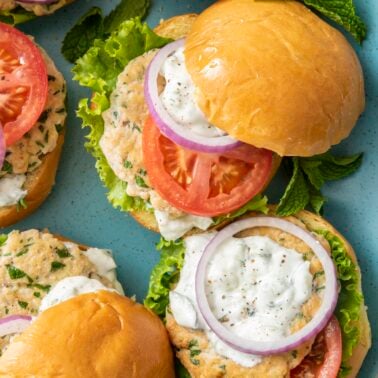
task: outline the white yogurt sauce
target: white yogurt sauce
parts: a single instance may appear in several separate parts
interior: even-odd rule
[[[172,118],[177,122],[186,126],[190,127],[193,132],[202,136],[213,137],[225,135],[223,131],[208,123],[204,115],[196,103],[195,94],[195,86],[186,68],[185,64],[184,47],[178,49],[166,59],[161,68],[160,73],[165,79],[166,83],[163,91],[160,96],[162,103]]]
[[[0,207],[15,205],[27,195],[27,191],[23,189],[23,186],[27,177],[23,174],[18,175],[8,175],[0,179]]]
[[[197,216],[189,214],[186,214],[179,217],[172,217],[168,212],[156,210],[154,212],[156,220],[158,224],[160,233],[167,240],[176,240],[182,236],[188,231],[195,227],[196,227],[202,230],[207,230],[213,222],[212,218],[206,217]]]
[[[296,315],[301,311],[301,306],[312,296],[312,276],[309,269],[311,264],[303,259],[302,254],[292,249],[285,248],[265,236],[252,236],[244,238],[231,238],[222,243],[210,262],[207,270],[206,283],[206,292],[211,309],[224,326],[237,335],[244,337],[250,337],[257,341],[270,341],[279,339],[290,334],[290,327]],[[261,357],[238,352],[224,343],[208,328],[199,311],[195,293],[195,275],[199,260],[205,247],[215,233],[191,236],[185,239],[186,252],[184,265],[180,274],[180,279],[175,290],[170,293],[170,305],[173,316],[179,325],[204,330],[214,350],[219,354],[226,357],[245,367],[252,367],[261,361]]]
[[[68,277],[58,282],[43,299],[38,312],[42,312],[53,306],[57,305],[74,297],[83,294],[95,292],[102,290],[113,291],[117,291],[107,287],[103,285],[100,281],[83,276],[76,276],[72,277]]]
[[[83,276],[68,277],[58,282],[50,291],[42,301],[39,311],[41,312],[51,307],[76,296],[87,293],[94,292],[101,290],[116,291],[123,295],[124,293],[123,289],[120,283],[117,279],[116,272],[116,264],[110,250],[107,250],[95,248],[89,248],[83,252],[86,256],[96,268],[98,275],[108,279],[112,283],[116,290],[104,286],[100,281]],[[69,249],[74,247],[76,245],[70,242],[64,242],[65,246]]]

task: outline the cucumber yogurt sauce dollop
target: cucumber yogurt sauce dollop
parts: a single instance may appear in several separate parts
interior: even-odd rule
[[[295,330],[295,321],[302,308],[314,296],[320,293],[314,293],[312,267],[310,261],[305,260],[303,254],[291,248],[286,248],[266,236],[255,236],[239,238],[230,238],[221,245],[209,264],[205,283],[207,296],[211,309],[219,321],[232,332],[240,336],[261,341],[272,341],[287,336]],[[191,236],[185,239],[186,252],[184,265],[180,273],[180,278],[175,289],[170,294],[170,309],[176,322],[182,326],[204,331],[213,350],[218,354],[228,358],[242,366],[250,368],[260,363],[263,357],[242,353],[232,348],[220,340],[208,327],[199,310],[195,292],[195,277],[198,264],[205,247],[216,233]]]

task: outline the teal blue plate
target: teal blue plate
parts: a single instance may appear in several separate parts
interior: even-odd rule
[[[138,300],[142,301],[147,290],[150,272],[159,257],[154,247],[158,239],[157,235],[142,228],[131,217],[112,208],[105,196],[105,191],[100,182],[94,167],[94,160],[84,149],[84,138],[86,131],[81,130],[80,122],[75,115],[75,109],[79,99],[87,95],[86,91],[71,80],[71,65],[66,62],[60,52],[61,43],[65,34],[82,14],[93,5],[101,6],[106,13],[112,9],[118,0],[79,0],[52,16],[35,20],[22,26],[22,30],[34,36],[37,42],[47,50],[65,76],[68,84],[69,108],[68,129],[64,151],[53,193],[36,213],[16,226],[20,229],[35,228],[45,228],[86,244],[113,249],[119,266],[119,275],[128,295],[136,294]],[[347,179],[327,185],[324,191],[328,199],[325,211],[326,216],[341,232],[345,234],[354,247],[358,255],[362,271],[365,297],[373,330],[373,344],[378,335],[378,278],[378,132],[378,2],[374,0],[359,0],[358,9],[369,27],[368,38],[361,47],[355,45],[365,71],[367,98],[367,109],[350,137],[336,149],[344,153],[365,152],[365,159],[362,167],[358,173]],[[213,2],[209,0],[154,0],[148,20],[151,25],[157,24],[160,19],[183,13],[199,12]],[[376,345],[370,352],[360,373],[360,377],[378,377],[378,349]],[[284,186],[285,177],[279,175],[271,185],[270,194],[272,199],[277,199]]]

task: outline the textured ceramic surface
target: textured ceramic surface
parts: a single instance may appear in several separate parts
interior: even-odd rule
[[[21,27],[24,31],[34,36],[37,42],[43,46],[55,60],[57,65],[64,74],[68,84],[69,107],[68,130],[64,151],[54,191],[38,212],[16,226],[21,229],[34,228],[48,228],[52,231],[89,245],[112,248],[119,265],[119,275],[129,295],[136,294],[138,300],[142,300],[147,290],[150,271],[159,258],[154,246],[158,239],[158,235],[147,231],[134,222],[130,217],[112,208],[105,199],[105,191],[100,182],[94,167],[94,160],[83,148],[85,131],[81,129],[80,122],[75,115],[75,108],[80,98],[87,95],[86,91],[71,80],[70,65],[65,61],[60,53],[61,42],[65,34],[80,16],[93,5],[101,6],[106,11],[110,11],[118,1],[114,0],[79,0],[50,17],[33,21]],[[378,338],[378,324],[377,320],[378,306],[378,174],[378,132],[378,2],[374,0],[358,0],[358,9],[368,25],[369,31],[368,38],[362,47],[355,46],[365,71],[367,95],[367,108],[350,138],[337,147],[338,151],[346,153],[365,151],[365,160],[359,172],[352,177],[326,186],[324,192],[327,196],[326,217],[342,232],[346,235],[355,248],[358,255],[363,275],[363,285],[374,337]],[[206,7],[212,1],[170,0],[154,0],[148,20],[151,25],[155,25],[160,19],[182,13],[197,12]],[[378,347],[371,350],[360,374],[361,377],[378,377]],[[270,190],[272,198],[277,198],[283,188],[285,177],[279,174],[272,184]]]

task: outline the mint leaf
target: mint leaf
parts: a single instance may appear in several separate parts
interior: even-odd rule
[[[351,33],[354,38],[360,43],[365,39],[366,35],[366,26],[360,17],[356,14],[356,10],[352,0],[303,0],[306,5],[315,9],[319,12],[337,23],[342,26]]]
[[[335,156],[329,152],[322,154],[307,158],[294,157],[284,161],[285,165],[290,165],[291,178],[277,209],[277,215],[286,216],[294,214],[310,205],[317,214],[321,214],[324,204],[326,200],[320,191],[324,183],[328,181],[339,180],[353,173],[361,166],[363,155],[362,153],[349,156]]]
[[[286,216],[294,214],[303,209],[307,206],[310,200],[310,196],[307,182],[301,169],[299,162],[299,158],[292,158],[293,168],[293,172],[292,176],[283,196],[280,201],[276,211],[277,215],[282,216]]]
[[[102,40],[108,38],[111,33],[116,31],[124,21],[137,17],[144,18],[150,5],[150,0],[141,0],[137,2],[133,0],[122,0],[119,4],[109,15],[104,18],[101,9],[97,7],[93,7],[80,18],[76,24],[66,35],[64,39],[61,51],[64,56],[69,62],[74,63],[81,57],[93,46],[96,39]]]
[[[330,154],[331,153],[326,153],[317,157],[321,162],[319,169],[322,176],[325,181],[336,180],[343,178],[352,174],[361,166],[363,158],[363,153],[342,157],[336,157]]]
[[[323,207],[326,200],[325,198],[319,190],[313,186],[314,185],[309,184],[309,190],[310,198],[309,202],[311,206],[316,213],[317,214],[322,214]]]
[[[106,33],[110,33],[116,30],[120,25],[124,21],[133,18],[138,17],[143,19],[147,13],[148,9],[150,5],[150,0],[141,0],[137,1],[133,0],[122,0],[120,4],[104,19],[104,28]]]
[[[325,180],[319,168],[322,163],[321,161],[315,160],[308,160],[303,158],[299,158],[299,163],[301,168],[306,175],[310,182],[314,187],[315,188],[319,190],[323,185]]]
[[[61,51],[64,56],[69,62],[74,63],[79,58],[84,55],[93,44],[94,40],[103,36],[104,30],[102,11],[99,7],[93,7],[82,16],[76,24],[66,35],[64,39]]]
[[[5,10],[0,10],[0,22],[3,22],[9,24],[13,26],[30,20],[35,18],[37,16],[32,12],[30,12],[19,6],[14,9],[9,11]]]

